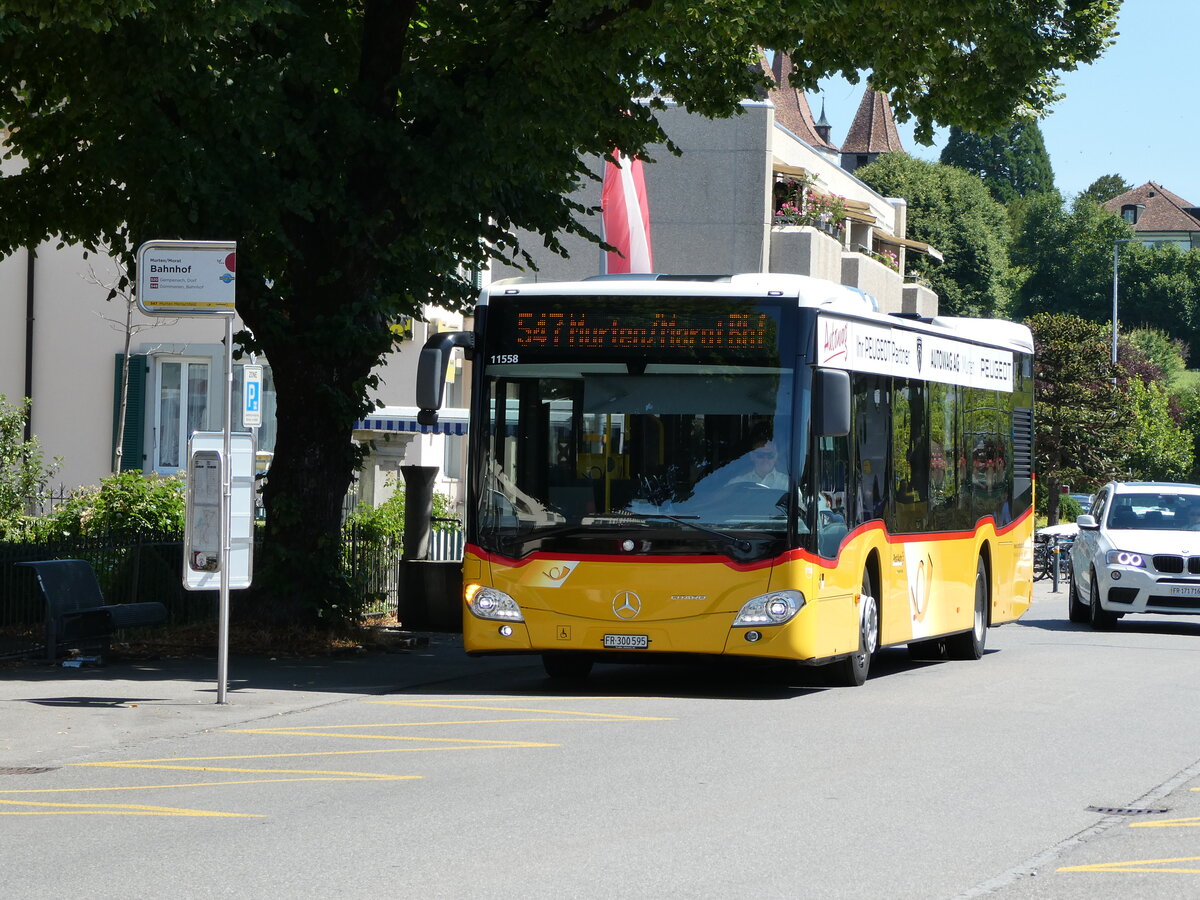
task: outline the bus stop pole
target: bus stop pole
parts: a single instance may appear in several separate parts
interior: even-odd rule
[[[229,625],[229,569],[231,553],[232,465],[231,444],[232,383],[233,379],[232,364],[233,315],[225,315],[225,368],[223,432],[223,450],[221,468],[222,488],[220,512],[219,612],[218,641],[217,704],[227,704]]]

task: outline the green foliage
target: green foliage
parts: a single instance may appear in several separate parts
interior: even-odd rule
[[[361,535],[368,540],[376,540],[386,537],[401,539],[404,534],[405,522],[406,494],[403,489],[397,489],[394,480],[388,480],[394,491],[389,498],[377,506],[362,503],[347,518],[347,524],[357,526]],[[454,527],[454,523],[439,520],[447,520],[453,517],[452,501],[445,494],[433,493],[433,531],[443,531]]]
[[[1170,413],[1168,394],[1161,384],[1135,379],[1129,379],[1128,390],[1135,415],[1134,430],[1136,439],[1131,442],[1131,451],[1125,461],[1124,469],[1134,478],[1144,480],[1183,481],[1187,479],[1193,468],[1194,458],[1191,435],[1182,427],[1174,422]]]
[[[120,537],[167,534],[182,535],[184,528],[185,502],[185,482],[182,474],[165,477],[155,475],[143,476],[140,471],[133,470],[102,478],[99,485],[79,489],[54,511],[36,521],[33,533],[40,538],[58,538],[97,535]]]
[[[1187,480],[1194,483],[1200,483],[1200,383],[1194,383],[1189,385],[1176,394],[1174,398],[1180,408],[1180,423],[1186,435],[1190,436],[1189,445],[1192,451],[1193,459],[1192,470],[1188,473]]]
[[[1060,484],[1071,484],[1077,490],[1092,490],[1122,470],[1133,449],[1135,412],[1128,395],[1113,380],[1122,372],[1110,364],[1109,331],[1102,325],[1075,316],[1043,313],[1027,319],[1035,340],[1035,448],[1039,487],[1048,497],[1050,522],[1057,522],[1057,501]]]
[[[956,126],[951,128],[947,143],[940,156],[941,163],[958,167],[981,178],[997,201],[1006,204],[1015,199],[1055,190],[1053,171],[1040,128],[1035,120],[1027,119],[1013,123],[1005,130],[986,135],[973,134]]]
[[[1129,342],[1154,366],[1170,391],[1182,377],[1186,369],[1188,349],[1183,341],[1170,337],[1166,332],[1155,328],[1139,328],[1128,333]]]
[[[6,151],[19,154],[28,165],[0,181],[0,255],[47,240],[130,248],[162,236],[238,240],[238,311],[250,330],[242,344],[271,359],[278,397],[278,443],[264,497],[268,523],[255,588],[239,605],[250,615],[305,624],[345,593],[336,540],[339,502],[361,457],[349,438],[354,421],[373,408],[374,368],[397,339],[387,326],[429,302],[462,309],[475,298],[469,273],[493,258],[523,260],[517,232],[532,231],[551,251],[562,252],[559,234],[581,232],[573,191],[592,180],[589,157],[618,148],[632,156],[666,139],[654,116],[670,100],[702,115],[731,116],[768,81],[755,64],[761,46],[791,53],[796,87],[812,89],[826,75],[870,69],[872,86],[889,93],[898,119],[916,118],[918,140],[929,142],[934,121],[983,130],[1054,100],[1058,74],[1096,58],[1113,38],[1118,0],[1062,3],[1028,0],[960,0],[946,5],[880,4],[874,0],[783,5],[740,0],[721,5],[565,0],[551,4],[317,3],[310,0],[202,0],[16,4],[0,1],[0,112]]]
[[[1132,185],[1127,182],[1120,176],[1116,174],[1107,174],[1099,177],[1088,186],[1082,194],[1099,205],[1132,189]]]
[[[1121,246],[1119,254],[1119,316],[1124,327],[1139,326],[1158,330],[1173,338],[1186,342],[1189,354],[1194,358],[1200,350],[1200,254],[1181,249],[1172,243],[1150,247],[1134,243]]]
[[[1027,316],[1040,312],[1062,312],[1112,324],[1114,247],[1118,258],[1118,317],[1123,328],[1151,328],[1162,332],[1171,339],[1186,342],[1188,355],[1195,359],[1200,343],[1200,255],[1169,244],[1148,247],[1135,240],[1132,227],[1082,194],[1066,209],[1056,195],[1047,195],[1031,199],[1024,205],[1019,229],[1012,246],[1012,261],[1020,269],[1021,284],[1017,296],[1016,313]]]
[[[1008,222],[1004,207],[995,201],[979,178],[954,167],[932,163],[902,154],[884,154],[871,164],[856,170],[855,175],[884,196],[904,196],[908,203],[907,236],[930,244],[942,252],[946,260],[940,264],[925,255],[910,251],[907,255],[907,270],[927,280],[940,297],[939,310],[946,315],[991,316],[1004,313],[1009,301]]]
[[[18,539],[27,526],[26,508],[43,493],[61,461],[57,459],[48,467],[44,465],[42,452],[36,436],[25,441],[24,432],[30,409],[29,400],[20,406],[9,404],[5,395],[0,394],[0,539]]]
[[[1043,313],[1069,314],[1097,321],[1111,319],[1113,251],[1115,240],[1133,238],[1131,226],[1085,197],[1076,198],[1068,211],[1057,194],[1034,196],[1024,204],[1021,226],[1012,243],[1012,261],[1020,270],[1021,282],[1016,299],[1015,314],[1025,317]]]

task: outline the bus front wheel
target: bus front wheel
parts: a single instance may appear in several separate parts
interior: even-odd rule
[[[879,610],[877,597],[870,571],[864,569],[860,602],[860,632],[858,652],[841,660],[830,664],[827,669],[828,679],[832,685],[855,687],[864,684],[868,675],[872,657],[878,647],[879,639]]]

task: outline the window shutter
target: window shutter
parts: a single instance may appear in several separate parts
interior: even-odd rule
[[[148,370],[147,355],[130,355],[129,378],[125,426],[123,436],[121,470],[144,470],[145,397],[146,377]],[[115,453],[118,423],[120,412],[120,394],[123,354],[115,354],[114,398],[112,439],[112,448]]]

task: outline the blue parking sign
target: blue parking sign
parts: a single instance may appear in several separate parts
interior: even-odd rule
[[[243,369],[244,380],[243,395],[242,422],[244,427],[260,427],[262,423],[261,396],[262,384],[262,366],[256,365],[246,365]]]

